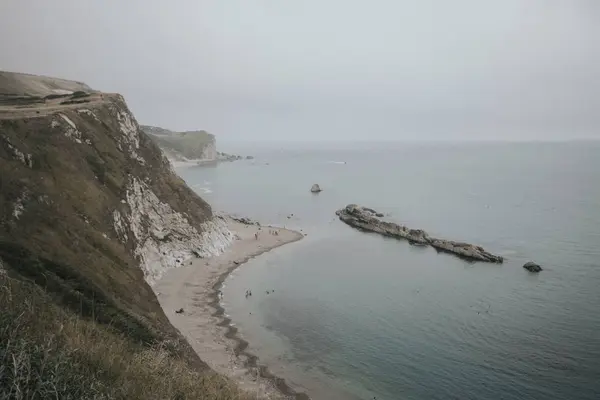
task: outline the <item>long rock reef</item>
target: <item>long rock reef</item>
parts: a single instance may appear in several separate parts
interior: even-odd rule
[[[340,220],[353,227],[364,230],[399,239],[405,239],[411,244],[425,246],[429,245],[438,251],[450,253],[466,260],[496,263],[503,263],[503,257],[488,252],[479,246],[463,242],[459,242],[431,237],[424,230],[418,229],[413,229],[391,222],[381,220],[382,215],[374,210],[366,207],[362,207],[355,204],[349,204],[345,208],[335,211]]]

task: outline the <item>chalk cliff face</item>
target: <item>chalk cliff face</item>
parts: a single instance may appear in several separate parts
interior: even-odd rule
[[[214,216],[209,205],[195,194],[174,172],[156,144],[142,132],[121,95],[94,92],[86,96],[84,103],[67,103],[64,98],[36,100],[30,104],[11,105],[11,100],[5,96],[0,105],[0,261],[5,269],[33,279],[56,279],[64,295],[81,292],[73,282],[86,282],[86,287],[93,287],[96,303],[100,293],[108,306],[127,316],[125,323],[136,321],[152,330],[172,331],[150,287],[165,269],[178,267],[192,257],[206,257],[220,253],[233,239],[223,220]],[[19,82],[10,81],[13,92],[24,88]]]
[[[216,140],[215,136],[203,130],[199,131],[175,132],[159,127],[141,125],[141,129],[146,133],[154,140],[170,159],[178,161],[195,160],[217,160]]]

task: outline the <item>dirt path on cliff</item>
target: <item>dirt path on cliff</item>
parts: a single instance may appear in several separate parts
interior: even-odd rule
[[[8,104],[0,104],[0,119],[16,119],[40,117],[60,112],[64,110],[86,108],[93,108],[104,104],[112,99],[117,98],[118,94],[108,93],[94,92],[85,97],[77,98],[74,99],[67,97],[56,98],[43,100],[39,102],[24,105]],[[78,101],[78,103],[70,104],[60,104],[66,101]]]

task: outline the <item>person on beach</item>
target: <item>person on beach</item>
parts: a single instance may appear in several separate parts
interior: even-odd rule
[[[257,231],[254,235],[256,240],[258,240],[258,233]]]

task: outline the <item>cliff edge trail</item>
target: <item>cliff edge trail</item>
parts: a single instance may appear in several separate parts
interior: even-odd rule
[[[151,286],[165,270],[177,267],[192,257],[208,257],[219,254],[234,239],[223,220],[214,216],[210,206],[193,192],[174,172],[158,147],[141,130],[121,95],[94,91],[82,83],[24,74],[0,72],[0,356],[22,361],[11,364],[12,371],[0,371],[9,378],[0,380],[0,398],[12,397],[17,389],[25,399],[44,386],[53,398],[241,398],[236,388],[223,378],[211,374],[163,313]],[[49,372],[48,365],[76,365],[57,378]],[[36,328],[24,329],[23,323],[28,321]]]

